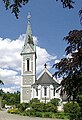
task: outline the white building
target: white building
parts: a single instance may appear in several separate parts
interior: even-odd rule
[[[54,98],[58,98],[61,99],[60,95],[59,84],[57,80],[55,79],[57,78],[52,77],[52,75],[48,70],[45,63],[45,67],[41,74],[40,74],[38,78],[36,78],[36,58],[37,60],[36,53],[37,55],[36,47],[33,41],[32,31],[31,30],[30,19],[30,15],[28,15],[28,22],[26,36],[23,48],[21,52],[22,60],[22,66],[21,71],[22,75],[20,76],[22,76],[21,83],[21,102],[27,102],[27,103],[33,98],[37,98],[41,101],[46,103],[50,101],[50,100]]]

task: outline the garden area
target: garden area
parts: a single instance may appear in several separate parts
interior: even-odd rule
[[[67,120],[65,119],[74,120],[79,120],[78,117],[79,119],[81,114],[80,111],[80,107],[78,103],[74,102],[75,103],[71,102],[68,102],[64,105],[63,110],[64,111],[58,111],[57,106],[58,108],[59,102],[59,100],[54,98],[55,99],[53,99],[49,102],[46,104],[41,102],[37,99],[35,99],[37,98],[33,99],[28,103],[22,103],[18,104],[15,108],[11,109],[8,110],[8,113],[15,114],[19,114],[25,116],[37,117],[48,118],[54,118],[63,119]]]

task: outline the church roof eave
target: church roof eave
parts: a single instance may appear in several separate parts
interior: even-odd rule
[[[59,84],[56,79],[52,77],[51,73],[47,70],[47,68],[44,69],[44,70],[39,76],[37,80],[33,85],[34,86],[40,85],[44,86],[47,85],[47,86],[51,85],[55,86],[59,86]]]
[[[45,72],[57,83],[59,84],[59,81],[54,77],[52,75],[47,68],[45,68],[38,77],[37,80],[38,81]]]

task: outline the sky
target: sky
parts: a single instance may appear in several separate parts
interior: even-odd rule
[[[3,80],[4,84],[4,86],[0,86],[5,92],[10,91],[8,92],[13,92],[19,90],[20,90],[21,74],[21,58],[20,54],[22,49],[23,43],[24,45],[24,40],[27,28],[27,21],[28,23],[27,16],[29,11],[31,15],[31,26],[34,40],[36,45],[37,59],[37,75],[39,75],[44,68],[44,64],[47,63],[47,66],[50,72],[54,73],[55,69],[56,68],[52,68],[53,64],[58,62],[61,58],[65,56],[65,49],[67,45],[65,41],[63,39],[67,34],[68,36],[69,31],[72,30],[76,29],[80,30],[82,27],[80,24],[80,22],[78,12],[81,7],[81,0],[75,1],[76,2],[74,5],[74,9],[70,10],[62,7],[62,3],[60,1],[56,2],[56,0],[43,0],[45,1],[39,0],[29,0],[29,3],[25,6],[24,6],[20,9],[19,18],[20,19],[16,19],[13,13],[12,15],[10,10],[8,10],[6,11],[2,2],[0,2],[0,79]]]

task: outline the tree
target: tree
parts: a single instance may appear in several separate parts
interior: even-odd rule
[[[1,97],[4,93],[2,89],[0,89],[0,95]]]
[[[81,94],[82,96],[82,30],[72,30],[74,31],[70,31],[68,35],[69,36],[64,37],[65,42],[66,41],[68,46],[67,47],[65,50],[66,54],[66,56],[70,56],[68,57],[62,58],[59,63],[55,64],[54,66],[55,66],[57,70],[54,75],[57,77],[62,77],[63,80],[61,82],[61,95],[66,92],[67,96],[67,99],[70,100],[77,101],[77,102],[80,106],[81,110],[80,108],[80,113],[82,113],[82,108],[81,101],[82,103],[81,99],[82,100]],[[82,114],[80,114],[80,118],[78,119],[81,119],[82,118]]]
[[[1,97],[3,93],[4,93],[2,89],[0,89],[0,95]],[[4,85],[3,81],[1,79],[0,81],[0,85]]]
[[[71,56],[70,57],[66,57],[61,59],[60,62],[54,65],[55,66],[57,70],[54,75],[56,75],[56,77],[62,77],[63,79],[61,83],[61,95],[66,91],[68,98],[68,100],[70,100],[72,95],[74,101],[75,100],[77,99],[77,95],[80,94],[82,94],[82,30],[72,30],[74,31],[70,31],[68,35],[69,36],[67,36],[63,39],[66,41],[68,45],[66,49],[65,48],[66,54],[67,55]]]
[[[11,13],[14,13],[17,19],[18,19],[18,15],[20,11],[20,8],[24,5],[25,5],[30,1],[28,0],[12,0],[14,1],[8,0],[2,0],[6,9],[6,10],[11,9]],[[63,6],[63,8],[70,8],[68,9],[74,8],[74,4],[75,2],[74,1],[76,0],[60,0],[62,4]],[[80,16],[82,14],[82,10],[80,10],[79,14],[80,12]],[[59,1],[59,0],[55,0],[58,1]]]
[[[5,84],[1,81],[3,80],[0,80],[0,84],[3,85]]]
[[[69,7],[68,8],[70,9],[75,7],[73,6],[75,2],[72,0],[61,0],[62,4],[63,4],[63,8]],[[58,1],[60,0],[55,0]]]
[[[15,106],[20,103],[20,91],[19,93],[18,91],[13,93],[7,92],[8,93],[3,92],[2,97],[3,97],[2,101],[3,105],[3,107],[5,103],[9,105],[15,105]]]
[[[79,11],[80,21],[82,26],[82,7]]]
[[[69,117],[70,120],[79,120],[80,115],[81,113],[80,114],[80,109],[79,104],[75,102],[76,103],[70,102],[69,102],[65,104],[64,107],[64,112],[67,113],[68,113]]]
[[[80,108],[81,114],[81,118],[82,116],[82,94],[77,96],[77,101],[81,109]]]
[[[17,19],[18,19],[18,14],[20,11],[20,9],[22,6],[27,4],[29,0],[12,0],[14,1],[8,0],[2,0],[6,9],[6,10],[11,9],[11,13],[14,13]]]

